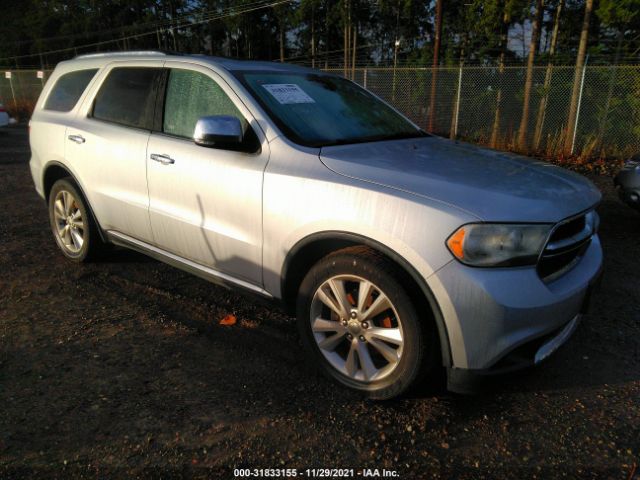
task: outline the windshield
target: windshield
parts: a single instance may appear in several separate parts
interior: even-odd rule
[[[312,73],[270,72],[235,72],[238,78],[253,95],[287,137],[299,144],[316,147],[402,138],[418,137],[427,135],[390,107],[354,83],[336,76]]]

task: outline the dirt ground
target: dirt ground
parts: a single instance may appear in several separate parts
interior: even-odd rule
[[[608,177],[593,178],[603,191],[601,235],[605,251],[605,278],[591,312],[569,343],[538,368],[494,380],[485,394],[473,397],[457,396],[436,388],[394,402],[368,402],[316,375],[304,361],[293,320],[274,309],[132,252],[117,250],[102,262],[79,266],[66,261],[57,250],[50,232],[44,203],[35,193],[28,167],[29,151],[25,127],[13,127],[0,132],[0,478],[89,478],[178,477],[233,478],[233,468],[299,468],[338,467],[394,469],[401,478],[640,478],[640,214],[618,202]],[[236,326],[218,325],[228,313],[238,317]]]

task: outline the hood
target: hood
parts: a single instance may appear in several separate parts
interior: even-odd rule
[[[599,190],[583,176],[545,162],[511,154],[491,150],[467,144],[431,136],[419,138],[325,147],[321,148],[320,159],[330,169],[338,174],[408,192],[455,206],[472,214],[485,221],[524,222],[556,222],[594,206],[602,198]]]

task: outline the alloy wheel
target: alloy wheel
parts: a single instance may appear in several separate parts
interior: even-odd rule
[[[83,247],[85,235],[85,227],[81,209],[78,202],[71,192],[64,190],[60,190],[56,195],[53,206],[53,212],[55,224],[55,232],[61,245],[72,254],[77,254]]]
[[[315,293],[311,304],[310,317],[312,334],[319,349],[331,366],[351,379],[368,384],[384,378],[396,369],[402,356],[404,343],[402,323],[396,309],[386,294],[375,284],[363,278],[352,275],[341,275],[330,278],[322,283]]]

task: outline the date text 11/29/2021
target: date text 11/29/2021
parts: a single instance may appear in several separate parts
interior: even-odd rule
[[[327,468],[311,468],[307,469],[285,468],[256,468],[252,469],[246,468],[236,468],[234,471],[234,478],[265,478],[269,477],[274,478],[291,478],[296,477],[319,478],[353,478],[357,477],[366,478],[400,478],[399,472],[393,470],[373,468],[355,469]]]

